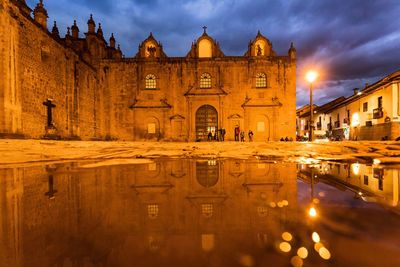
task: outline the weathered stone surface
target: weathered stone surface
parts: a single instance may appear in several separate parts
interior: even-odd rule
[[[218,43],[204,32],[192,46],[186,57],[170,58],[163,52],[162,45],[151,35],[140,45],[138,54],[132,58],[122,58],[122,51],[115,47],[115,37],[109,47],[105,41],[101,30],[95,31],[93,17],[89,19],[91,29],[81,38],[73,25],[73,35],[68,32],[64,39],[51,33],[42,25],[47,25],[46,16],[33,19],[24,8],[8,0],[1,0],[0,11],[0,76],[0,112],[0,134],[40,138],[46,135],[47,112],[42,102],[50,98],[56,106],[53,111],[53,120],[57,135],[64,139],[101,140],[156,140],[189,141],[204,139],[208,132],[226,128],[226,140],[234,140],[234,128],[237,124],[247,133],[251,129],[254,133],[254,140],[278,140],[282,137],[295,137],[295,114],[296,74],[295,51],[292,46],[288,56],[277,56],[269,40],[259,33],[244,56],[225,56]],[[214,121],[204,121],[202,127],[195,115],[205,104],[215,111]],[[202,88],[201,76],[206,73],[211,77],[207,88]],[[256,86],[259,73],[266,76],[265,86]],[[153,76],[154,88],[146,88],[146,77]]]

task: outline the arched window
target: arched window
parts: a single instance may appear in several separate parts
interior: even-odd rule
[[[156,76],[152,74],[148,74],[145,79],[145,88],[148,89],[154,89],[158,88],[155,86],[157,86],[156,81]]]
[[[200,78],[200,88],[211,88],[211,75],[207,73],[203,73]]]
[[[258,73],[256,76],[256,88],[263,88],[267,87],[267,83],[266,76],[264,73]]]

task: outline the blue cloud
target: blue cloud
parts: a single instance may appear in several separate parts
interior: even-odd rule
[[[139,44],[152,32],[157,39],[163,43],[165,52],[170,56],[184,56],[189,51],[191,42],[202,34],[202,26],[208,26],[208,33],[219,42],[224,53],[228,55],[241,55],[246,51],[249,40],[253,38],[259,29],[270,40],[278,54],[286,54],[291,42],[294,42],[298,53],[298,107],[308,102],[308,86],[303,80],[304,70],[312,66],[323,70],[316,102],[322,104],[327,100],[352,93],[353,87],[362,87],[365,82],[372,83],[399,68],[400,56],[397,49],[400,42],[400,33],[396,19],[400,13],[400,6],[397,0],[369,1],[361,0],[342,1],[330,0],[294,0],[290,1],[258,0],[249,1],[241,0],[172,0],[168,1],[152,0],[62,0],[54,1],[44,0],[51,20],[57,20],[61,32],[65,34],[65,29],[76,19],[82,33],[88,29],[86,24],[89,14],[93,13],[96,22],[101,22],[106,36],[113,32],[127,57],[135,55]],[[37,0],[26,0],[31,7],[36,6]]]

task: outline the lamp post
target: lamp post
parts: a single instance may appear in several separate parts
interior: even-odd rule
[[[318,74],[314,71],[308,71],[306,75],[306,79],[310,84],[310,113],[309,132],[309,141],[313,141],[313,111],[313,104],[312,85],[313,83],[316,79]]]

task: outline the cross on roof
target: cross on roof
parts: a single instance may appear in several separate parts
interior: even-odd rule
[[[206,32],[207,26],[203,26],[204,32],[205,34]]]

